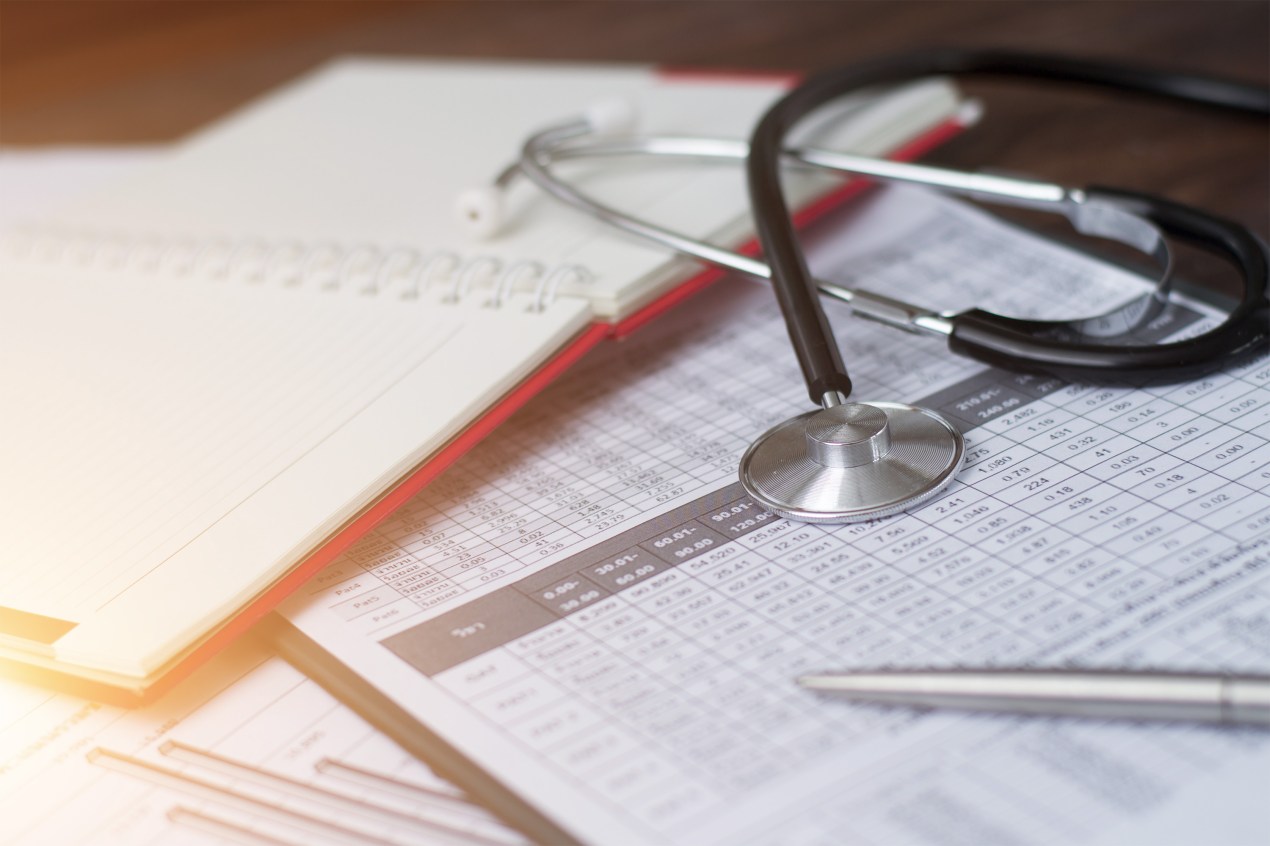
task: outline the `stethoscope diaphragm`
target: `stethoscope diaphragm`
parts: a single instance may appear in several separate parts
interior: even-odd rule
[[[940,493],[952,480],[964,462],[965,450],[963,435],[943,416],[924,408],[892,402],[848,402],[797,416],[765,432],[745,453],[739,466],[742,485],[760,506],[780,516],[806,522],[833,523],[856,522],[886,516],[912,507]]]

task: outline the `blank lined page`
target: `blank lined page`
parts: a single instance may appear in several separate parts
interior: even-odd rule
[[[7,480],[0,492],[0,545],[8,565],[0,569],[2,603],[71,621],[81,620],[146,573],[308,451],[427,356],[436,352],[462,326],[448,311],[429,312],[399,302],[340,294],[256,289],[204,280],[178,280],[144,285],[114,277],[83,284],[56,278],[31,279],[29,284],[0,287],[0,311],[24,318],[9,322],[0,338],[0,380],[10,412],[0,420],[0,462]]]
[[[454,304],[435,294],[409,299],[307,289],[274,288],[198,278],[150,279],[110,275],[63,275],[6,267],[0,293],[0,377],[7,412],[0,419],[0,551],[0,605],[76,625],[51,643],[51,658],[143,678],[231,615],[339,526],[428,456],[587,323],[589,312],[580,300],[558,301],[543,312],[528,313],[524,296],[494,310],[471,298]]]

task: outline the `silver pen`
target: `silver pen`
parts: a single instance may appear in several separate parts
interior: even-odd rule
[[[1270,726],[1270,676],[1151,672],[1112,670],[952,669],[898,669],[833,672],[800,676],[797,681],[802,687],[873,703],[1018,714],[1201,722],[1226,725]]]

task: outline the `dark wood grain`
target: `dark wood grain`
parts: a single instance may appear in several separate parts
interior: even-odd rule
[[[152,0],[65,2],[0,2],[0,145],[157,142],[178,138],[333,56],[353,52],[402,55],[606,60],[751,69],[814,70],[872,55],[936,43],[1072,52],[1270,81],[1270,2],[532,2],[223,2]],[[1159,192],[1243,220],[1264,235],[1270,228],[1270,131],[1265,120],[1238,118],[1084,93],[995,84],[966,86],[988,102],[984,124],[938,153],[937,161],[956,166],[1032,173],[1071,184],[1105,183]]]

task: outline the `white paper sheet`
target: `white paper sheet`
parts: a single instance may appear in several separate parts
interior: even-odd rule
[[[90,190],[100,188],[132,174],[138,167],[154,162],[162,153],[162,147],[123,146],[119,147],[45,147],[0,149],[0,230],[54,209],[60,204]]]
[[[524,840],[489,815],[290,666],[255,643],[243,641],[153,705],[132,712],[11,682],[0,682],[0,842],[11,844],[277,843],[376,842],[392,843],[517,844]]]

